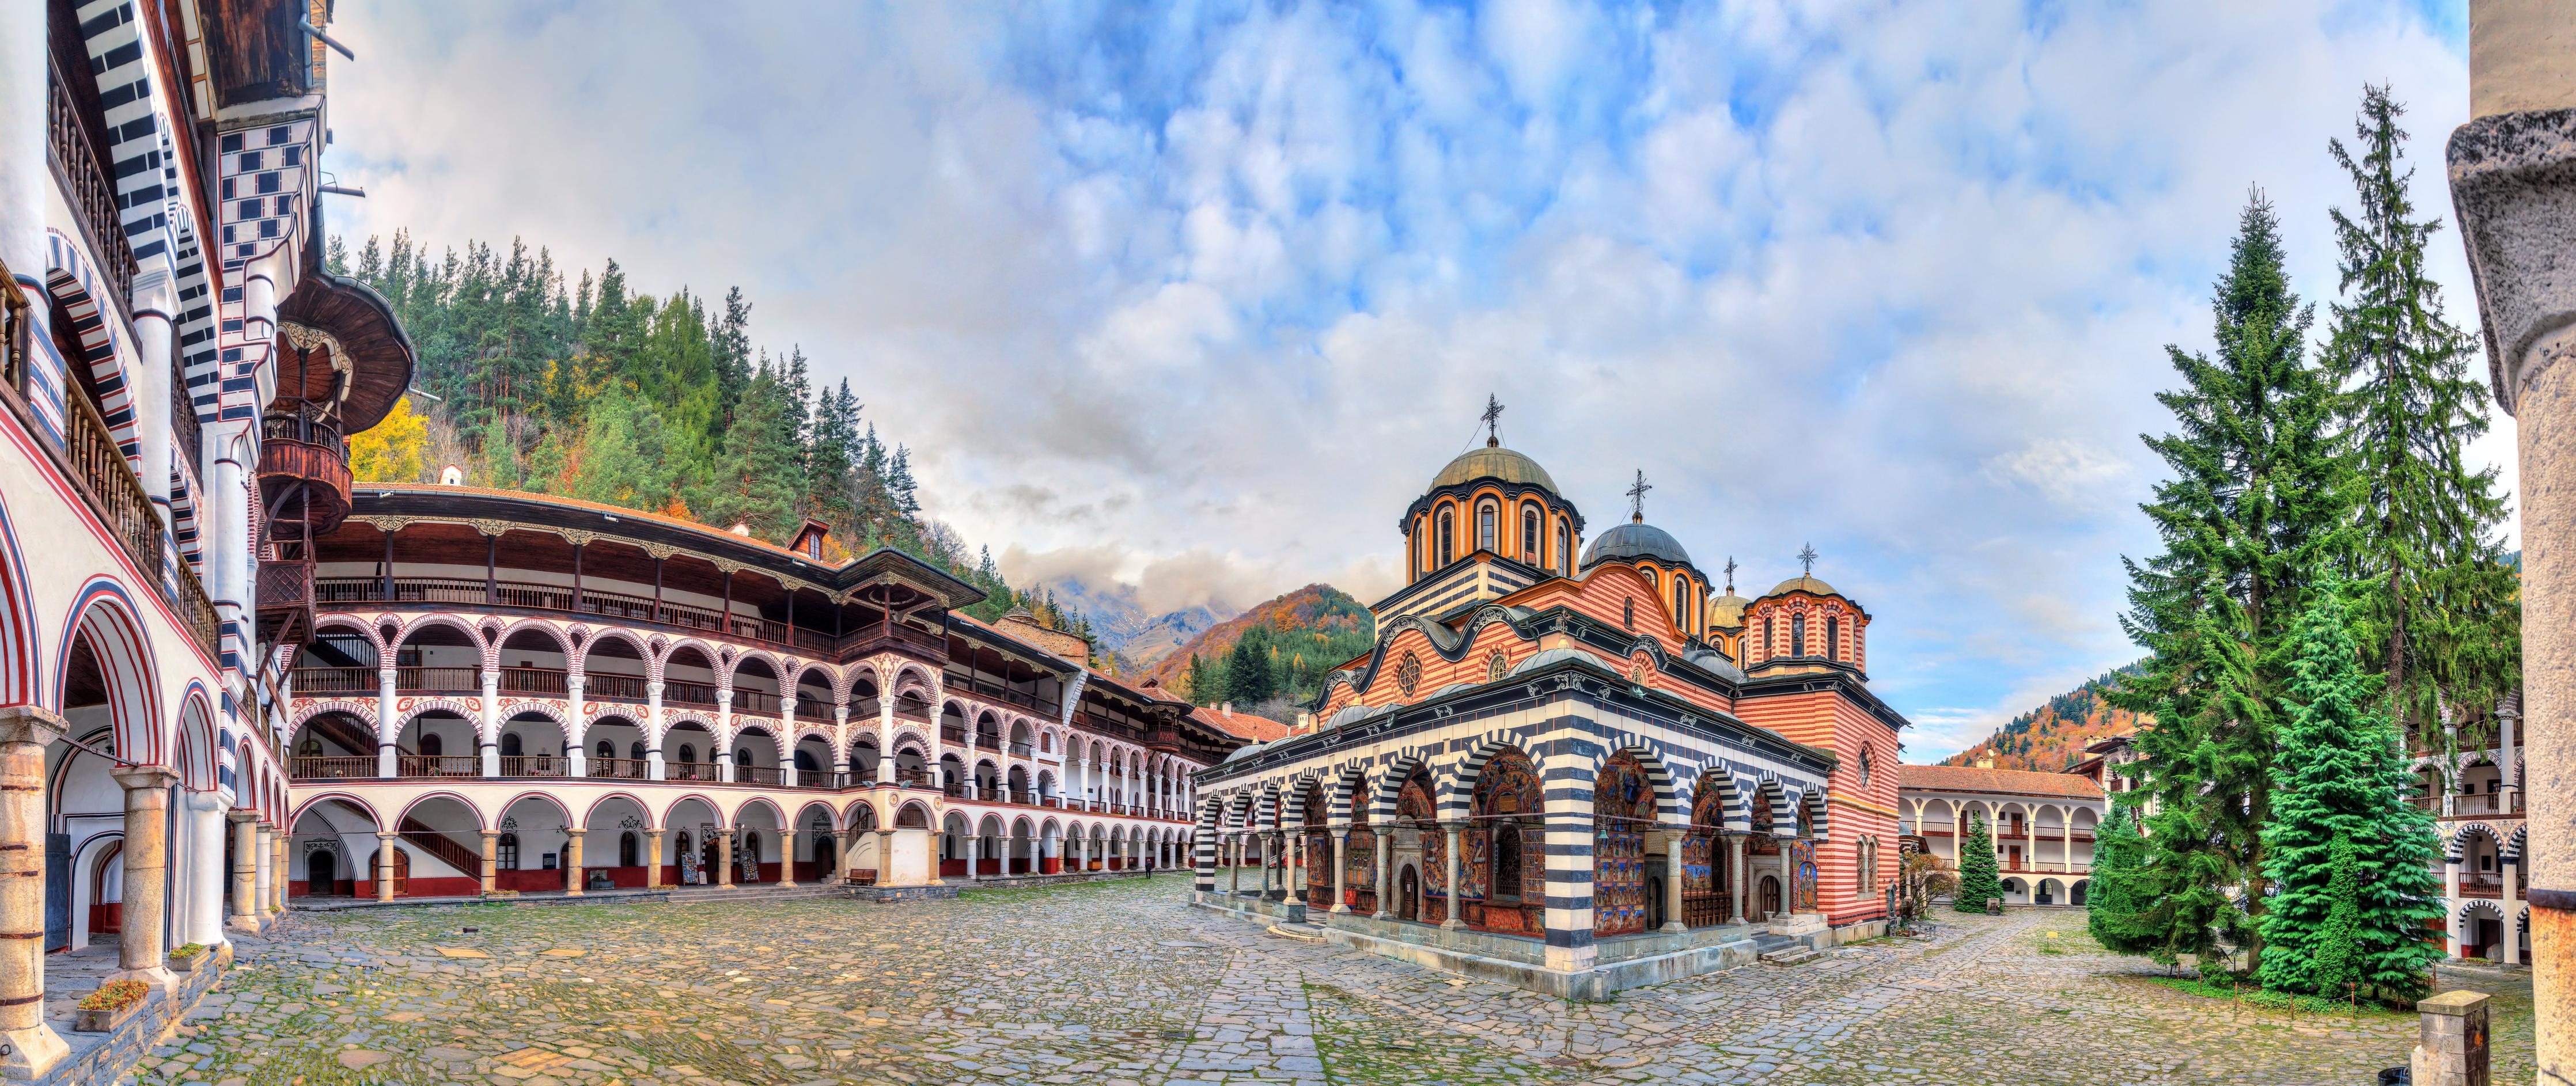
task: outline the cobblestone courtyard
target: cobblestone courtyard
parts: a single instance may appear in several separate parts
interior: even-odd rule
[[[1758,966],[1627,993],[1611,1004],[1569,1004],[1316,944],[1281,940],[1239,920],[1185,907],[1186,877],[976,894],[951,902],[881,906],[844,901],[367,911],[298,917],[280,940],[255,945],[180,1036],[139,1069],[142,1083],[268,1084],[481,1082],[512,1086],[624,1083],[1173,1083],[1211,1081],[1450,1083],[2365,1083],[2373,1070],[2402,1062],[2415,1028],[2413,1015],[2301,1016],[2190,996],[2140,980],[2140,962],[2100,955],[2074,911],[1959,918],[1930,938],[1857,945],[1799,967]],[[2532,1046],[2528,975],[2449,970],[2442,983],[2497,993],[2497,1081],[2529,1081]]]

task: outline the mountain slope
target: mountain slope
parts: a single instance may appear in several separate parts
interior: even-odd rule
[[[1135,678],[1138,683],[1152,678],[1177,695],[1184,692],[1192,655],[1219,662],[1255,627],[1266,627],[1280,635],[1273,644],[1295,658],[1281,661],[1302,680],[1311,681],[1365,648],[1374,635],[1373,622],[1365,605],[1330,585],[1311,584],[1255,606],[1240,615],[1203,630]],[[1203,704],[1220,698],[1214,695],[1193,691],[1193,699]]]
[[[1160,661],[1201,633],[1228,617],[1202,605],[1154,615],[1138,604],[1134,588],[1118,584],[1096,589],[1077,579],[1065,579],[1042,587],[1053,593],[1061,605],[1082,613],[1090,623],[1097,650],[1105,657],[1115,654],[1123,663],[1121,669],[1142,668]]]
[[[2141,666],[2142,661],[2095,678],[2033,710],[2015,717],[1986,740],[1938,764],[1967,767],[1990,755],[1996,768],[2059,772],[2083,758],[2085,745],[2103,736],[2137,730],[2145,717],[2112,707],[2101,695],[2106,686]]]

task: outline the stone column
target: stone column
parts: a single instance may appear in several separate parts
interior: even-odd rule
[[[480,718],[478,725],[478,736],[482,775],[487,778],[500,777],[500,766],[498,741],[502,725],[499,715],[499,670],[487,666],[480,674],[481,687]]]
[[[781,876],[779,884],[784,887],[792,887],[797,885],[793,875],[796,847],[801,833],[792,827],[781,831],[782,849]]]
[[[289,881],[289,836],[272,828],[263,832],[271,847],[271,876],[268,882],[268,891],[272,899],[271,904],[274,911],[281,913],[286,909]]]
[[[733,692],[729,685],[719,687],[716,692],[720,733],[715,742],[718,748],[714,761],[717,767],[718,782],[732,782],[736,777],[730,749],[735,733],[735,727],[730,708]]]
[[[715,838],[718,844],[718,859],[717,886],[733,886],[733,841],[731,831],[716,833]]]
[[[2419,1042],[2410,1055],[2410,1082],[2419,1086],[2486,1086],[2490,1081],[2488,994],[2471,991],[2450,991],[2418,1001]]]
[[[184,823],[192,837],[188,870],[189,904],[181,934],[185,940],[212,950],[229,942],[224,932],[224,884],[228,876],[220,860],[224,853],[224,804],[216,792],[188,792],[188,822]]]
[[[1228,865],[1228,897],[1240,897],[1240,871],[1242,850],[1239,835],[1230,833],[1225,837]]]
[[[565,875],[565,893],[569,896],[580,896],[584,894],[583,846],[585,829],[566,830],[567,838],[562,858]]]
[[[1675,933],[1686,932],[1688,927],[1683,914],[1683,848],[1686,834],[1677,831],[1667,831],[1666,923],[1661,930]]]
[[[797,771],[794,762],[794,749],[796,742],[797,726],[795,714],[796,704],[792,686],[794,681],[792,677],[785,682],[791,687],[788,695],[781,698],[779,707],[780,719],[780,728],[788,748],[781,753],[778,770],[780,787],[796,787],[798,780]],[[784,866],[792,867],[793,852],[791,847],[786,854],[788,862]]]
[[[1781,900],[1779,912],[1782,916],[1795,913],[1794,868],[1793,850],[1788,847],[1789,839],[1777,839],[1775,844],[1779,845]]]
[[[230,923],[237,928],[254,932],[259,929],[262,906],[258,893],[261,855],[257,812],[249,810],[234,810],[230,815],[233,832],[231,877],[232,903]]]
[[[1731,923],[1742,924],[1747,923],[1748,909],[1747,898],[1750,886],[1748,867],[1749,859],[1747,848],[1748,836],[1743,834],[1731,834],[1728,838],[1731,861],[1729,867],[1733,886]]]
[[[281,833],[273,826],[262,824],[257,828],[258,858],[256,908],[262,915],[262,923],[271,905],[282,910],[286,895],[285,891],[290,875],[286,858],[290,837]]]
[[[394,898],[393,877],[398,838],[397,833],[380,831],[377,835],[379,839],[379,845],[373,882],[377,901],[390,901]]]
[[[2456,959],[2462,957],[2461,919],[2458,914],[2461,901],[2461,862],[2456,859],[2448,859],[2445,865],[2444,919],[2446,931],[2446,949],[2449,956]]]
[[[13,1080],[41,1079],[69,1054],[68,1044],[45,1022],[44,983],[46,785],[45,748],[61,731],[61,719],[33,705],[0,708],[0,1045],[0,1072]]]
[[[1462,844],[1464,825],[1456,822],[1443,824],[1446,846],[1444,857],[1444,884],[1447,896],[1446,914],[1441,926],[1449,930],[1463,930],[1466,926],[1460,889]]]
[[[570,778],[586,777],[586,755],[583,747],[586,740],[583,718],[583,699],[585,676],[578,674],[567,676],[567,715],[570,738],[566,745],[567,773]]]
[[[1377,907],[1372,916],[1377,919],[1390,919],[1394,918],[1393,901],[1394,892],[1393,841],[1391,834],[1381,834],[1376,839],[1374,848],[1377,876]]]
[[[2576,35],[2568,34],[2564,6],[2551,0],[2470,0],[2470,121],[2453,132],[2447,148],[2448,175],[2478,299],[2494,392],[2502,409],[2515,417],[2520,459],[2523,573],[2524,748],[2518,783],[2528,808],[2525,862],[2529,869],[2537,1076],[2541,1082],[2576,1081],[2576,725],[2576,569],[2576,363],[2576,265],[2566,255],[2576,248]]]
[[[1306,881],[1302,874],[1305,860],[1302,854],[1303,834],[1287,834],[1282,837],[1283,842],[1282,851],[1287,863],[1283,876],[1283,898],[1303,901]]]
[[[162,767],[126,767],[110,774],[124,788],[125,834],[122,849],[123,906],[122,911],[119,978],[136,979],[167,989],[173,981],[165,962],[164,917],[167,901],[167,825],[168,789],[176,780],[176,774]]]
[[[2503,962],[2508,965],[2520,965],[2520,940],[2515,918],[2517,910],[2518,894],[2516,884],[2518,877],[2518,857],[2500,857],[2501,879],[2501,897]]]
[[[1328,912],[1346,914],[1352,911],[1347,903],[1347,881],[1345,865],[1346,838],[1348,831],[1348,825],[1336,826],[1328,824],[1332,870],[1333,899]]]
[[[655,827],[645,830],[646,850],[646,888],[657,889],[661,886],[661,869],[663,862],[665,829]]]
[[[399,727],[395,711],[397,692],[397,669],[389,664],[379,668],[379,701],[377,727],[378,755],[377,777],[390,779],[398,776],[397,753],[395,741]],[[491,699],[487,697],[484,704],[491,705]]]
[[[480,836],[479,892],[487,895],[497,893],[497,841],[499,834],[494,831],[481,831]]]

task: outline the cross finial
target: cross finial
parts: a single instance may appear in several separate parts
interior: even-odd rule
[[[1642,502],[1644,494],[1653,487],[1645,481],[1642,470],[1638,470],[1633,485],[1625,492],[1631,501],[1632,522],[1642,523]]]
[[[1797,556],[1802,563],[1804,575],[1811,576],[1813,563],[1819,557],[1810,543],[1804,546]]]
[[[1734,574],[1738,565],[1730,554],[1724,568],[1726,576],[1726,591],[1731,596],[1735,591]]]
[[[1488,447],[1495,447],[1499,446],[1498,433],[1498,419],[1504,408],[1493,394],[1489,394],[1488,404],[1480,416],[1481,420],[1487,425],[1489,430]]]

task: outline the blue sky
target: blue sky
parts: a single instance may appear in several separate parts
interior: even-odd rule
[[[2158,475],[2136,435],[2167,425],[2151,394],[2171,381],[2162,345],[2208,346],[2207,293],[2250,185],[2280,206],[2299,291],[2322,303],[2336,288],[2326,208],[2351,198],[2324,145],[2349,131],[2363,82],[2390,81],[2410,107],[2418,205],[2449,215],[2438,150],[2467,107],[2460,6],[2403,2],[1428,4],[699,5],[465,2],[344,4],[335,30],[360,56],[333,64],[333,173],[370,194],[326,209],[353,236],[405,226],[441,244],[522,235],[580,266],[614,256],[648,289],[746,290],[761,342],[801,345],[828,377],[849,376],[882,432],[914,447],[930,512],[999,555],[1014,576],[1131,584],[1149,607],[1243,606],[1318,579],[1371,599],[1398,584],[1400,510],[1467,441],[1488,392],[1506,402],[1505,439],[1545,464],[1600,531],[1616,521],[1631,471],[1655,481],[1647,512],[1713,570],[1734,555],[1749,595],[1794,572],[1797,549],[1873,613],[1873,687],[1916,721],[1909,761],[1951,754],[2012,714],[2136,655],[2119,633],[2120,557],[2153,548],[2136,504]],[[2455,320],[2475,325],[2462,258],[2447,232],[2435,254]],[[2511,449],[2507,418],[2483,454]]]

